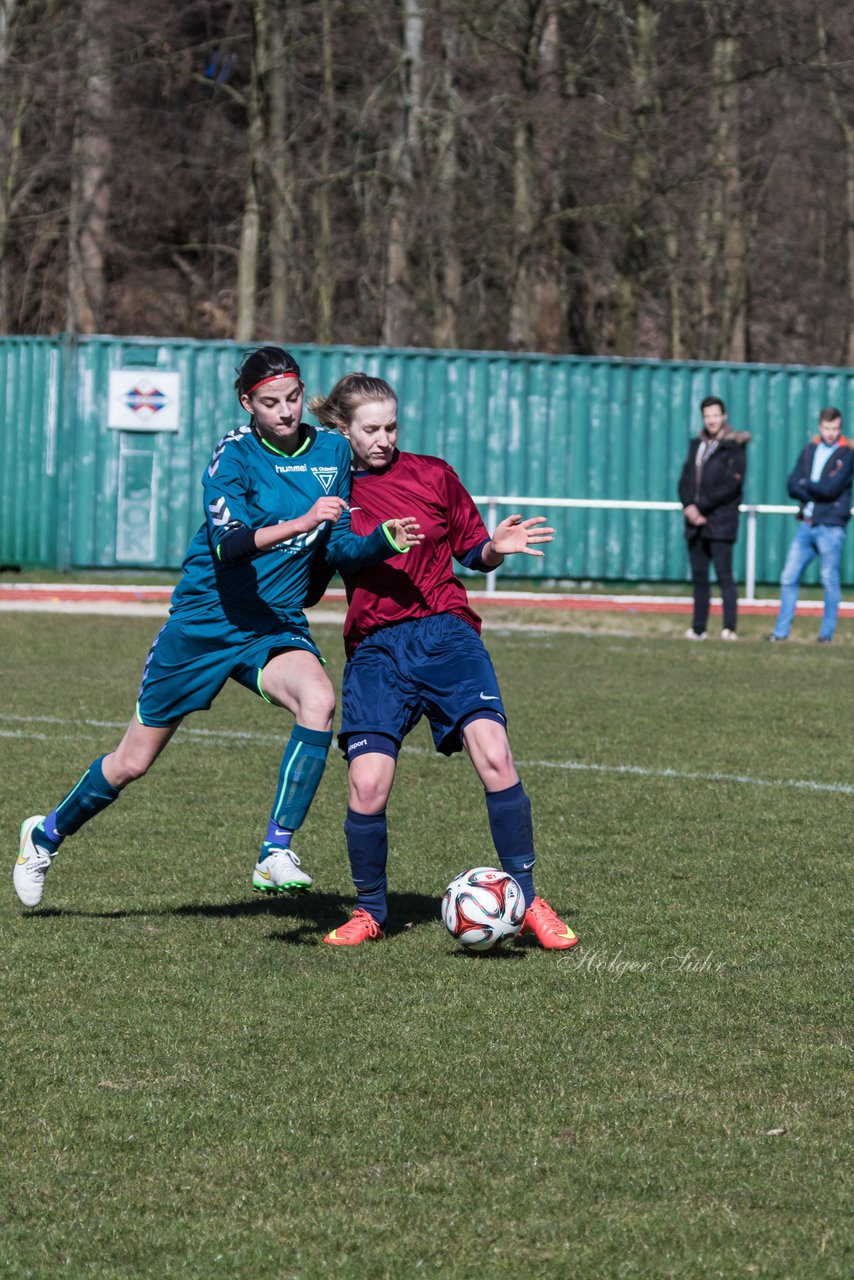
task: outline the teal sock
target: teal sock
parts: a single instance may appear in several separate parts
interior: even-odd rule
[[[271,818],[277,827],[293,832],[301,826],[307,814],[323,774],[332,736],[331,731],[315,731],[296,724],[292,731],[281,762],[277,792]]]
[[[116,800],[121,792],[107,781],[103,773],[102,764],[104,757],[100,757],[93,762],[75,786],[43,821],[34,834],[37,843],[49,846],[48,851],[55,852],[64,838],[75,833],[82,825]],[[38,838],[43,832],[44,840]]]

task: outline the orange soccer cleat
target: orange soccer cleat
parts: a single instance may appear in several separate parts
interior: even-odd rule
[[[527,909],[520,933],[520,935],[533,934],[544,949],[569,949],[577,944],[578,938],[569,926],[557,916],[556,912],[538,895]]]
[[[378,940],[384,937],[383,932],[376,920],[364,909],[357,908],[348,922],[341,926],[334,929],[324,938],[324,942],[336,946],[355,946],[369,940]]]

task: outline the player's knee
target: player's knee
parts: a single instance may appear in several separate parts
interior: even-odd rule
[[[106,758],[102,767],[110,784],[120,790],[129,784],[145,775],[153,762],[150,753],[137,749],[121,747],[115,752]]]
[[[515,785],[519,779],[511,756],[504,757],[491,757],[481,761],[478,770],[479,775],[487,791],[503,790]]]
[[[479,777],[488,791],[500,790],[515,785],[518,779],[511,751],[506,736],[496,736],[485,742],[481,742],[477,751],[473,757]]]
[[[377,773],[351,768],[348,782],[350,807],[357,812],[367,814],[381,812],[386,806],[391,788],[386,779]]]
[[[335,693],[330,681],[324,680],[323,682],[317,681],[306,687],[300,692],[298,700],[297,717],[298,722],[308,728],[323,730],[331,727],[335,711]]]

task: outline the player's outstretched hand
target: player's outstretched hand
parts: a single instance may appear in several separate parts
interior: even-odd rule
[[[521,514],[515,514],[508,517],[497,526],[491,539],[493,551],[501,555],[520,553],[541,557],[545,554],[537,548],[537,544],[550,543],[554,537],[554,528],[545,527],[546,517],[533,517],[523,520]]]
[[[420,533],[420,526],[414,517],[408,517],[397,519],[392,519],[386,522],[386,529],[397,546],[408,548],[416,545],[424,540],[424,535]]]
[[[325,522],[335,524],[343,512],[348,509],[346,502],[338,496],[324,496],[317,500],[302,519],[305,525],[304,532],[309,532]]]

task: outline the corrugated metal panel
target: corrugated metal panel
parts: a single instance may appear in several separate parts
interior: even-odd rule
[[[62,427],[63,356],[61,343],[56,340],[0,337],[0,501],[0,563],[48,566],[56,562],[56,546],[58,478],[63,444],[61,437]]]
[[[723,396],[735,426],[751,430],[746,501],[786,505],[785,481],[797,452],[813,433],[820,407],[837,403],[854,434],[854,370],[748,365],[743,366],[483,353],[302,346],[291,348],[301,364],[309,395],[327,391],[342,373],[359,367],[389,380],[399,393],[402,448],[447,457],[472,492],[487,495],[653,501],[675,500],[677,479],[691,436],[700,428],[699,402],[707,393]],[[230,343],[96,337],[65,345],[60,340],[0,339],[0,400],[4,412],[0,451],[0,554],[3,560],[37,564],[177,566],[202,516],[200,476],[215,441],[245,419],[232,388],[242,349]],[[686,580],[687,564],[679,513],[572,510],[551,513],[558,536],[544,559],[518,558],[505,563],[503,576],[649,581]],[[106,426],[110,370],[137,368],[153,376],[166,371],[181,374],[179,431],[117,431]],[[759,521],[757,580],[776,583],[794,525],[790,519],[772,515]],[[846,583],[854,583],[854,540],[849,538],[843,568]],[[735,561],[743,580],[745,539],[742,534]]]

